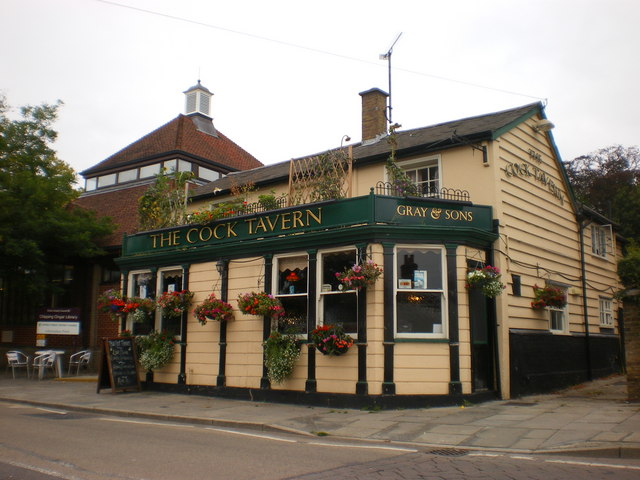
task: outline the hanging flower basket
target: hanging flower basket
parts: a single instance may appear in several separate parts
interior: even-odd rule
[[[500,280],[501,274],[498,268],[489,265],[467,272],[465,288],[480,288],[483,294],[484,295],[489,298],[493,298],[501,294],[506,287]]]
[[[295,335],[283,334],[276,331],[272,331],[267,339],[263,344],[265,359],[265,364],[267,371],[267,376],[272,383],[281,383],[290,376],[293,371],[295,362],[300,357],[301,341],[297,339]]]
[[[353,338],[344,332],[342,325],[323,325],[319,326],[311,332],[311,339],[318,351],[325,355],[338,356],[347,352],[354,342]]]
[[[362,264],[358,264],[346,269],[342,272],[336,272],[335,277],[349,290],[358,290],[362,288],[374,285],[377,280],[382,274],[383,270],[376,265],[372,260],[368,260]]]
[[[151,371],[160,369],[167,365],[171,360],[174,354],[174,338],[165,331],[159,332],[153,331],[146,335],[135,336],[135,340],[138,356],[138,360],[142,367],[147,371]]]
[[[277,316],[279,317],[284,315],[284,309],[280,300],[270,294],[263,292],[252,292],[250,293],[240,294],[237,301],[238,307],[242,313],[250,315],[267,316]]]
[[[534,309],[539,310],[549,307],[560,308],[564,308],[567,303],[567,298],[563,289],[559,287],[548,285],[541,287],[534,285],[534,299],[531,303],[531,307]]]
[[[127,304],[118,290],[112,289],[106,291],[98,297],[98,312],[110,314],[109,315],[113,321],[119,320],[123,314],[128,312],[125,309]]]
[[[233,319],[233,307],[228,303],[220,299],[216,298],[215,294],[211,293],[207,299],[206,299],[195,308],[193,314],[197,318],[201,325],[205,325],[208,320],[223,322],[221,321],[228,321]]]
[[[153,299],[149,298],[132,297],[127,300],[127,306],[125,307],[134,323],[143,323],[152,317],[156,310],[156,305]]]
[[[157,301],[158,306],[162,309],[163,316],[170,318],[180,318],[183,312],[188,311],[191,305],[194,293],[187,290],[181,290],[183,291],[164,292]]]

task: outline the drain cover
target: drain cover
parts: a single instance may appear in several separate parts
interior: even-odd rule
[[[463,456],[469,453],[465,450],[456,449],[452,448],[443,448],[441,449],[435,449],[427,452],[427,453],[435,455],[444,456]]]

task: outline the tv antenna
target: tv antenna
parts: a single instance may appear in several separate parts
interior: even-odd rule
[[[402,32],[400,32],[386,53],[380,54],[379,59],[382,60],[387,60],[388,64],[388,84],[389,104],[387,108],[388,112],[387,117],[388,123],[391,124],[392,122],[392,103],[391,80],[391,58],[394,46],[397,42],[402,34]]]

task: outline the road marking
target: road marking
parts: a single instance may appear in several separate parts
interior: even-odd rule
[[[269,435],[248,433],[246,432],[241,432],[236,430],[220,428],[210,427],[205,427],[206,430],[211,430],[220,432],[236,434],[237,435],[246,436],[264,439],[279,441],[287,443],[298,443],[297,441]]]
[[[154,421],[132,420],[127,419],[111,418],[100,418],[100,420],[105,421],[124,423],[138,424],[156,426],[172,427],[185,428],[193,428],[193,425],[185,424],[173,423],[169,423]]]
[[[40,407],[34,407],[38,410],[56,414],[65,415],[69,413],[68,411],[57,410]]]
[[[368,445],[346,444],[331,443],[317,442],[308,442],[309,445],[321,446],[332,447],[349,448],[368,449],[374,449],[385,450],[398,451],[410,453],[417,453],[419,450],[400,447],[394,447],[374,445]]]
[[[80,477],[66,475],[60,472],[53,470],[46,469],[10,460],[2,460],[2,462],[11,465],[15,467],[21,468],[32,471],[67,480],[84,480]]]

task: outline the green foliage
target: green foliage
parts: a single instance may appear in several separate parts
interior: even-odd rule
[[[281,383],[291,375],[296,361],[300,355],[301,343],[294,335],[284,334],[273,330],[267,340],[263,343],[265,359],[265,364],[269,380],[273,383]]]
[[[346,197],[342,187],[344,180],[344,168],[348,161],[346,154],[341,150],[339,151],[330,151],[318,157],[314,165],[313,179],[311,183],[310,202],[316,202],[335,199],[340,199]]]
[[[75,174],[72,168],[57,157],[51,145],[58,135],[52,127],[62,101],[52,105],[28,106],[20,108],[20,119],[13,120],[8,117],[9,108],[4,97],[0,96],[0,276],[19,286],[20,291],[30,296],[30,302],[40,304],[47,295],[57,291],[54,280],[59,274],[61,266],[78,258],[92,257],[104,253],[96,244],[96,240],[112,231],[113,227],[108,218],[97,219],[93,212],[70,206],[80,193],[74,189]]]
[[[604,148],[586,155],[581,156],[565,164],[567,172],[576,196],[579,201],[592,207],[621,225],[621,232],[623,236],[640,240],[640,149],[636,147],[625,148],[618,145]]]
[[[265,211],[277,209],[279,206],[279,200],[287,196],[283,194],[279,196],[276,196],[275,191],[271,190],[269,194],[262,194],[258,195],[258,202]]]
[[[155,182],[147,190],[139,200],[138,211],[140,227],[144,230],[151,230],[180,225],[187,223],[186,209],[188,198],[187,183],[194,175],[190,172],[176,172],[167,173],[164,168],[156,177]]]
[[[385,166],[389,183],[392,185],[393,194],[394,193],[399,196],[417,196],[419,192],[417,185],[408,177],[406,173],[399,168],[396,163],[397,138],[395,132],[399,125],[395,124],[390,127],[390,133],[387,140],[390,146],[390,154],[386,161]]]
[[[617,271],[620,278],[621,282],[626,289],[636,289],[640,288],[640,247],[634,241],[629,247],[627,251],[627,255],[622,259],[618,261]]]
[[[145,370],[150,371],[163,368],[171,361],[174,353],[174,342],[172,337],[166,332],[161,332],[153,331],[147,335],[143,335],[135,337],[139,363]]]

